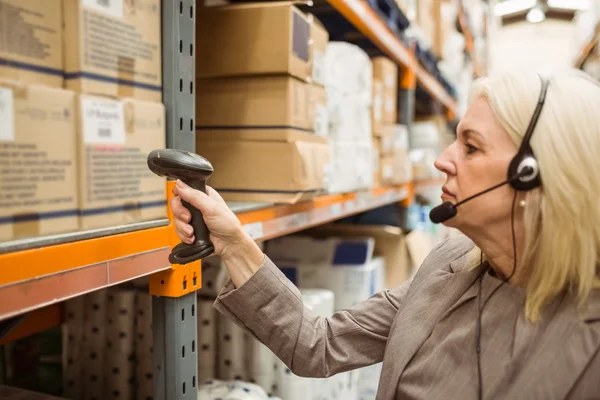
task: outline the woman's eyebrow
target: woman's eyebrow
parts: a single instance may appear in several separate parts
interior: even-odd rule
[[[485,137],[475,130],[471,129],[466,129],[462,131],[463,136],[467,139],[471,137],[485,141]]]

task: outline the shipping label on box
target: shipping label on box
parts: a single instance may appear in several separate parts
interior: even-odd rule
[[[0,240],[37,236],[77,230],[77,198],[76,175],[75,94],[70,91],[35,85],[25,85],[10,81],[0,81]]]
[[[78,147],[81,228],[88,229],[111,226],[166,217],[166,189],[164,179],[157,177],[148,169],[146,157],[153,149],[165,147],[165,125],[164,108],[162,104],[131,99],[118,100],[96,96],[80,95],[78,100],[79,130],[78,135],[79,143]]]
[[[307,16],[290,3],[278,2],[261,3],[239,4],[222,7],[212,7],[198,8],[196,28],[197,63],[196,74],[201,78],[227,77],[234,76],[289,74],[303,80],[309,79],[311,75],[310,52],[310,27]]]
[[[65,76],[67,88],[83,93],[119,97],[128,97],[151,101],[160,101],[162,96],[161,27],[161,4],[159,0],[63,0],[63,9],[65,48]],[[179,52],[193,52],[191,46],[185,48],[181,41]]]
[[[212,79],[208,80],[202,79],[197,80],[196,99],[196,130],[228,127],[243,128],[292,128],[308,130],[313,130],[313,118],[311,114],[311,85],[298,79],[288,76],[255,76],[238,78]]]
[[[59,88],[63,87],[63,47],[61,1],[57,0],[1,0],[0,5],[0,78],[8,78],[26,83],[37,84]]]

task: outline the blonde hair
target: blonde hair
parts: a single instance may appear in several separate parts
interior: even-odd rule
[[[524,217],[525,245],[523,260],[519,260],[519,266],[526,265],[532,269],[527,290],[525,313],[529,321],[539,321],[542,310],[557,294],[565,289],[576,295],[580,307],[584,306],[591,290],[600,286],[598,267],[600,252],[600,158],[598,152],[600,148],[600,85],[589,76],[578,70],[566,70],[546,77],[550,82],[545,103],[531,140],[531,146],[538,161],[542,182],[542,187],[525,193],[527,204]],[[498,121],[518,147],[521,142],[539,97],[541,86],[541,79],[536,73],[514,71],[476,81],[471,88],[470,99],[485,97]]]

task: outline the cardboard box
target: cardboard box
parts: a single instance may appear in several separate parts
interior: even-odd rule
[[[391,60],[385,57],[376,57],[372,59],[373,65],[373,80],[378,80],[383,82],[383,123],[388,124],[392,124],[397,122],[397,107],[398,85],[398,66]]]
[[[383,129],[383,122],[384,100],[384,89],[383,82],[379,79],[374,79],[372,84],[373,92],[371,109],[372,123],[372,134],[376,136],[380,135]]]
[[[284,203],[292,203],[312,197],[324,187],[324,167],[329,161],[329,147],[325,138],[306,132],[288,129],[274,129],[264,130],[198,131],[196,141],[197,153],[207,158],[213,165],[215,172],[208,182],[228,201],[258,201]]]
[[[290,76],[256,76],[250,77],[215,79],[205,80],[201,79],[197,80],[196,101],[196,129],[208,129],[216,127],[234,127],[238,128],[251,127],[267,127],[290,128],[313,130],[314,126],[314,116],[310,109],[311,93],[311,85]]]
[[[166,184],[164,179],[156,176],[147,167],[147,156],[152,150],[166,147],[165,120],[165,113],[163,104],[132,99],[113,99],[99,96],[79,95],[77,100],[78,110],[78,149],[81,229],[89,229],[120,225],[129,223],[166,217]]]
[[[380,156],[387,156],[393,154],[396,143],[397,129],[397,125],[385,125],[382,130],[380,135],[373,138],[374,145],[378,150]]]
[[[399,185],[412,181],[412,165],[410,162],[408,155],[408,151],[404,149],[395,149],[393,155],[384,156],[380,158],[379,175],[379,181],[384,185]]]
[[[323,86],[323,88],[326,84],[326,80],[325,57],[329,40],[329,33],[316,17],[309,13],[308,18],[310,26],[310,48],[309,61],[311,72],[312,83]]]
[[[61,0],[0,0],[0,78],[6,78],[27,83],[36,84],[59,88],[63,87],[63,54]]]
[[[270,2],[235,5],[220,7],[198,8],[196,25],[197,37],[196,43],[197,53],[196,75],[201,78],[208,78],[262,74],[289,74],[306,81],[311,75],[310,54],[310,25],[306,16],[298,8],[287,2]]]
[[[312,84],[310,90],[311,94],[309,108],[309,120],[313,122],[313,129],[314,133],[320,136],[327,137],[329,136],[329,112],[327,106],[327,92],[325,88],[321,86]]]
[[[78,226],[77,219],[76,153],[75,114],[75,94],[70,91],[36,85],[26,85],[17,81],[0,80],[0,241],[4,240],[45,235],[76,230]]]
[[[413,264],[404,233],[401,228],[393,226],[379,225],[360,225],[338,224],[333,223],[320,226],[307,231],[308,235],[318,238],[333,236],[347,238],[361,238],[368,237],[374,239],[374,256],[380,256],[385,258],[385,288],[393,288],[400,285],[410,278],[413,270]]]
[[[65,73],[66,87],[81,93],[133,98],[151,101],[160,101],[162,97],[161,6],[160,0],[122,1],[63,0],[64,37],[65,53]],[[188,52],[188,46],[180,41],[180,51]],[[185,82],[186,89],[189,82]]]

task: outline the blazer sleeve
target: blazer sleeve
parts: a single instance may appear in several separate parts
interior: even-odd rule
[[[381,362],[392,322],[409,287],[410,280],[393,290],[386,290],[376,294],[351,309],[340,311],[327,318],[317,316],[304,306],[300,292],[275,265],[267,256],[257,272],[245,283],[236,289],[229,281],[216,299],[215,306],[219,311],[271,349],[290,369],[295,375],[307,377],[327,377],[346,371]]]

